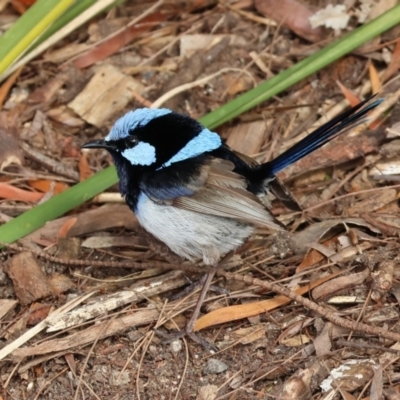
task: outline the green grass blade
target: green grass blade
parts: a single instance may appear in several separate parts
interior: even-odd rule
[[[48,221],[55,219],[105,190],[117,182],[117,176],[114,168],[109,167],[91,177],[85,181],[76,185],[64,192],[39,205],[1,226],[0,227],[0,242],[11,243],[32,232],[44,225]]]
[[[275,95],[358,47],[367,41],[396,25],[400,22],[400,4],[368,24],[361,27],[323,49],[273,78],[209,114],[199,120],[208,127],[213,128],[219,125]],[[62,215],[98,194],[117,182],[117,176],[114,167],[109,167],[87,180],[58,195],[0,227],[0,242],[10,243],[28,234],[44,225],[45,223]]]
[[[200,121],[211,129],[235,117],[279,93],[287,89],[296,83],[325,67],[346,54],[356,49],[366,42],[381,34],[392,27],[400,23],[400,4],[368,23],[351,32],[340,39],[301,61],[292,67],[269,80],[264,82],[255,88],[242,95],[203,117]]]
[[[76,1],[74,0],[38,0],[35,4],[24,13],[0,38],[0,74],[2,74],[14,61],[18,59],[25,50],[56,20]]]
[[[60,29],[79,15],[85,10],[96,2],[98,0],[80,0],[73,5],[63,14],[57,19],[54,23],[38,40],[32,47],[32,49],[36,47],[51,36]]]
[[[30,50],[35,48],[59,30],[77,17],[83,12],[99,0],[80,0],[68,9],[61,17],[57,19],[43,35],[34,44]],[[115,0],[113,4],[100,11],[101,12],[105,12],[110,9],[121,3],[126,0]]]
[[[53,23],[33,41],[22,55],[18,55],[18,60],[11,65],[2,73],[0,71],[0,83],[20,67],[26,64],[31,60],[57,42],[68,35],[78,27],[85,23],[90,19],[102,12],[104,12],[118,4],[124,0],[81,0],[73,5],[67,10]],[[9,29],[14,29],[14,26]],[[24,29],[25,25],[21,28]]]

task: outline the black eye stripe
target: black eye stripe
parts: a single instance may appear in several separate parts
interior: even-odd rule
[[[137,145],[138,141],[136,137],[135,137],[130,136],[125,139],[124,140],[125,143],[127,147],[131,147],[135,145]]]
[[[139,143],[136,137],[133,137],[131,136],[126,138],[115,141],[114,142],[115,148],[121,152],[127,149],[133,148],[134,147]]]

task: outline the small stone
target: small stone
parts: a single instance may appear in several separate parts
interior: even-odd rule
[[[223,372],[228,369],[228,365],[225,363],[217,359],[209,358],[206,366],[204,369],[203,373],[206,374],[218,374]]]
[[[181,351],[182,349],[182,341],[180,340],[175,340],[170,344],[170,348],[173,353],[177,353]]]
[[[113,386],[120,386],[128,384],[131,380],[129,375],[129,371],[126,371],[126,370],[121,373],[118,371],[114,370],[111,372],[110,383]]]

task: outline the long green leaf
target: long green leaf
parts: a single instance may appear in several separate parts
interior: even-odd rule
[[[353,50],[372,38],[400,23],[400,4],[376,19],[352,32],[343,38],[335,42],[270,80],[205,116],[200,121],[208,127],[213,128],[219,125],[288,88],[292,85]],[[114,167],[109,167],[89,179],[58,195],[0,227],[0,242],[10,243],[28,234],[44,225],[45,223],[62,215],[98,194],[117,182],[117,176]]]
[[[18,59],[25,50],[56,20],[76,1],[74,0],[38,0],[34,5],[13,24],[11,28],[4,33],[0,38],[0,74],[4,72],[14,61]]]
[[[64,192],[37,206],[5,224],[0,227],[0,242],[11,243],[32,232],[42,226],[47,222],[57,218],[72,209],[91,199],[91,198],[105,190],[117,182],[117,177],[115,168],[110,167],[91,177],[85,181],[76,185]]]
[[[29,50],[29,51],[33,49],[50,37],[60,29],[66,25],[99,0],[80,0],[69,8],[61,17],[57,19],[41,37],[34,44]],[[100,12],[107,12],[107,10],[120,4],[126,0],[115,0],[113,4],[105,8]]]
[[[362,26],[305,59],[246,93],[203,117],[201,121],[211,129],[231,119],[290,87],[301,80],[325,67],[346,54],[356,49],[366,42],[381,34],[387,30],[400,23],[400,4],[399,4],[367,24]]]

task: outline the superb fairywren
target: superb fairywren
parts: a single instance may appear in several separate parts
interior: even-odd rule
[[[354,125],[370,110],[378,105],[381,99],[368,104],[368,99],[325,124],[272,161],[262,164],[229,148],[218,135],[188,116],[176,113],[168,109],[139,109],[129,112],[117,120],[110,132],[103,140],[97,140],[84,144],[82,148],[103,148],[109,151],[114,161],[120,181],[120,191],[141,225],[178,255],[191,261],[202,260],[210,269],[196,308],[186,330],[190,337],[203,300],[221,257],[242,245],[258,225],[280,231],[284,228],[258,198],[270,190],[290,208],[300,209],[295,200],[275,176],[279,171],[314,151],[345,130]]]

